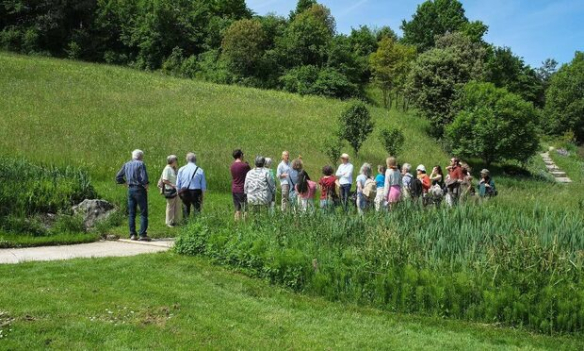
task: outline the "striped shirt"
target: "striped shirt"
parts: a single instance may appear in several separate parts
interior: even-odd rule
[[[130,186],[142,186],[144,187],[149,184],[148,176],[145,164],[141,161],[137,160],[133,160],[124,164],[117,174],[116,177],[116,182],[119,184],[127,184]]]
[[[247,200],[250,205],[267,205],[271,203],[276,190],[274,180],[265,168],[255,168],[247,173],[244,188],[245,194],[247,194]]]
[[[193,163],[190,163],[180,168],[177,174],[177,180],[176,185],[177,189],[187,188],[190,190],[199,190],[206,191],[207,187],[205,176],[203,169],[199,168]],[[196,169],[196,173],[193,178],[193,176]]]

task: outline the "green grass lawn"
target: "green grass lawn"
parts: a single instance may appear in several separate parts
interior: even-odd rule
[[[403,350],[422,349],[465,350],[522,349],[583,349],[584,340],[573,337],[550,337],[491,326],[438,319],[406,316],[343,304],[327,302],[321,299],[299,295],[211,265],[204,259],[181,257],[171,253],[126,258],[88,259],[45,263],[32,263],[0,266],[0,309],[1,349],[306,349],[380,349]]]

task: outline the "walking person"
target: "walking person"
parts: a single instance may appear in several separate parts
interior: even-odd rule
[[[377,169],[378,173],[375,178],[376,187],[377,189],[376,196],[374,201],[375,207],[376,212],[379,212],[386,206],[383,191],[385,184],[385,175],[387,168],[383,165],[378,165]]]
[[[179,195],[183,203],[183,216],[185,220],[189,219],[191,213],[195,216],[201,211],[207,186],[204,171],[200,167],[196,165],[197,159],[196,155],[190,151],[186,156],[187,165],[180,168],[177,175],[177,189],[179,189]]]
[[[129,229],[131,240],[138,240],[138,236],[140,241],[151,241],[147,234],[148,224],[148,203],[147,194],[149,183],[146,167],[143,161],[144,155],[143,151],[137,149],[132,152],[132,160],[125,163],[116,175],[116,182],[119,184],[125,184],[128,188]],[[135,223],[137,208],[140,208],[140,230],[138,234],[136,231],[136,227]]]
[[[384,191],[384,196],[387,200],[389,209],[392,210],[400,200],[401,198],[402,176],[397,166],[397,161],[395,157],[390,157],[386,159],[387,169],[385,178]]]
[[[234,219],[237,221],[241,219],[246,206],[246,196],[244,190],[245,179],[247,174],[251,169],[248,163],[244,162],[244,153],[239,149],[235,149],[232,154],[234,161],[231,166],[230,170],[232,177],[232,197],[235,210]]]
[[[345,153],[341,155],[341,164],[338,168],[336,174],[337,179],[338,177],[340,188],[340,197],[343,208],[346,212],[348,209],[348,205],[353,178],[353,174],[354,166],[349,162],[350,158],[348,154]]]
[[[261,156],[256,156],[255,161],[255,168],[251,170],[247,173],[244,185],[244,191],[247,197],[247,201],[249,208],[255,212],[260,212],[267,211],[270,205],[276,190],[274,181],[270,175],[267,169],[264,168],[265,164],[265,158]]]
[[[276,175],[280,183],[281,189],[281,209],[283,213],[288,209],[290,200],[289,199],[290,192],[291,188],[290,185],[289,178],[291,167],[289,159],[289,151],[282,151],[282,160],[277,168]]]
[[[181,219],[180,203],[180,199],[178,196],[178,191],[176,186],[178,165],[178,157],[174,155],[167,156],[167,164],[162,173],[161,177],[163,194],[166,199],[166,225],[169,227],[173,227],[179,224]]]

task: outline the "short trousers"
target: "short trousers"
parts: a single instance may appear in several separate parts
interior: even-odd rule
[[[242,193],[232,193],[233,199],[233,203],[236,211],[240,211],[244,210],[246,205],[247,199],[246,194]]]

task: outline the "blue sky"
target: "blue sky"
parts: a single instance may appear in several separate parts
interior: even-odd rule
[[[471,20],[481,20],[490,27],[486,40],[499,46],[509,46],[518,55],[524,58],[525,62],[537,68],[545,58],[554,58],[561,63],[570,62],[576,50],[584,51],[584,0],[461,0],[466,10],[467,17]],[[330,8],[337,23],[337,30],[342,33],[349,33],[352,27],[363,25],[374,27],[388,25],[399,33],[399,29],[402,19],[410,19],[421,0],[318,0],[323,4]],[[256,13],[261,15],[272,12],[287,16],[296,4],[296,0],[246,0],[249,7]]]

